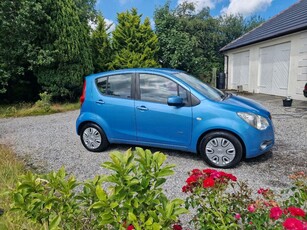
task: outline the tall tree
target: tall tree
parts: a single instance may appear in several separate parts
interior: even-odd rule
[[[149,19],[147,17],[142,25],[141,20],[141,15],[138,15],[137,11],[134,7],[129,13],[129,11],[122,13],[118,14],[117,21],[118,19],[118,23],[112,34],[112,46],[114,54],[114,59],[112,63],[112,69],[121,68],[144,67],[154,67],[158,66],[157,60],[158,42],[157,37],[151,28]]]
[[[107,29],[108,29],[104,20],[103,16],[99,15],[97,17],[97,26],[92,33],[91,37],[92,43],[93,60],[94,68],[94,72],[100,72],[108,70],[110,66],[112,59],[112,52],[110,44],[109,35],[108,37]]]
[[[35,0],[11,1],[5,0],[0,2],[0,93],[6,93],[0,97],[3,99],[11,101],[15,99],[20,100],[31,100],[38,91],[38,87],[36,78],[33,74],[32,70],[37,58],[37,53],[39,49],[37,43],[41,40],[43,32],[40,28],[40,25],[46,20],[46,16],[39,1]]]
[[[194,5],[190,3],[184,3],[180,5],[174,10],[170,10],[169,2],[162,7],[156,10],[154,17],[155,17],[156,31],[158,37],[160,49],[159,54],[159,60],[161,60],[163,67],[181,69],[192,73],[198,76],[203,76],[207,74],[208,65],[211,61],[212,56],[206,55],[208,51],[204,46],[208,46],[212,44],[208,30],[215,26],[210,20],[206,21],[206,18],[211,18],[206,8],[202,11],[198,13],[195,13]],[[204,38],[208,38],[209,42],[204,41]]]
[[[211,79],[212,69],[215,68],[221,71],[223,68],[223,55],[218,51],[224,46],[231,41],[240,36],[252,28],[256,26],[261,22],[260,18],[254,17],[247,21],[240,15],[225,16],[217,18],[210,15],[209,8],[203,8],[200,12],[196,12],[193,4],[185,2],[181,4],[174,10],[170,10],[170,2],[167,2],[165,5],[157,9],[154,14],[156,29],[156,33],[158,37],[160,49],[159,54],[159,58],[163,67],[177,68],[185,70],[190,72],[201,78]]]
[[[45,89],[52,94],[55,99],[65,99],[74,100],[80,93],[82,82],[82,76],[89,74],[93,71],[93,67],[90,43],[88,20],[85,20],[86,14],[75,4],[81,1],[67,0],[44,0],[44,6],[49,18],[49,20],[45,23],[46,33],[42,43],[42,52],[47,53],[51,55],[51,62],[47,64],[38,65],[35,71],[38,77],[39,82],[43,87]]]

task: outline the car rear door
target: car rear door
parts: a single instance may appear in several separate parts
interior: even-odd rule
[[[136,140],[135,108],[134,93],[133,87],[134,89],[135,73],[128,73],[126,74],[116,74],[105,77],[97,78],[96,81],[96,93],[94,93],[95,107],[95,113],[99,115],[103,119],[104,127],[103,127],[107,133],[108,137],[111,142],[122,140],[125,142],[131,140]]]

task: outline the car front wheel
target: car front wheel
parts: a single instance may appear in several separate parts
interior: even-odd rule
[[[203,137],[200,143],[199,149],[200,153],[207,164],[214,167],[219,168],[230,168],[235,166],[241,161],[243,154],[243,149],[240,141],[233,135],[227,132],[219,131],[213,132],[208,134]]]
[[[103,130],[97,125],[93,123],[87,123],[89,124],[85,124],[82,128],[80,134],[81,141],[84,147],[88,150],[94,152],[100,152],[104,150],[108,147],[109,143],[105,134]]]

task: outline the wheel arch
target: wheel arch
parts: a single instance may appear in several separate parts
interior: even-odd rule
[[[246,147],[241,137],[235,133],[231,131],[223,129],[212,129],[210,130],[209,130],[205,132],[200,135],[197,141],[197,147],[196,145],[197,153],[198,154],[200,154],[200,144],[204,136],[210,133],[217,132],[225,132],[234,136],[240,141],[242,148],[243,152],[242,157],[244,160],[246,157]]]
[[[83,127],[88,124],[94,124],[98,126],[105,132],[103,128],[104,127],[100,127],[102,126],[97,123],[89,120],[87,121],[83,121],[83,122],[79,124],[77,131],[77,134],[80,135],[80,133]]]

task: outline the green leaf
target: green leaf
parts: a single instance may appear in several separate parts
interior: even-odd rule
[[[101,186],[97,185],[99,186],[96,186],[96,194],[99,200],[102,201],[106,201],[107,199],[107,195],[104,190],[103,190]]]
[[[161,225],[157,223],[153,223],[152,228],[152,230],[158,230],[162,229],[162,226]]]
[[[113,215],[112,217],[111,213],[102,213],[104,214],[100,215],[100,224],[105,225],[105,224],[109,224],[113,223]]]
[[[149,226],[153,224],[153,218],[151,217],[149,217],[147,221],[146,220],[145,225]]]
[[[96,202],[90,206],[90,209],[99,209],[106,206],[105,205],[105,204],[99,201],[100,202]]]
[[[20,205],[24,204],[24,200],[23,196],[19,193],[15,193],[14,196],[14,201],[19,205]]]
[[[113,209],[116,207],[118,207],[119,203],[118,205],[118,202],[113,202],[110,204],[110,208]]]
[[[50,224],[49,229],[52,230],[57,229],[57,228],[61,221],[61,216],[59,215],[57,216],[55,216],[52,220]]]
[[[137,220],[136,216],[131,212],[128,212],[128,220],[132,222]]]

